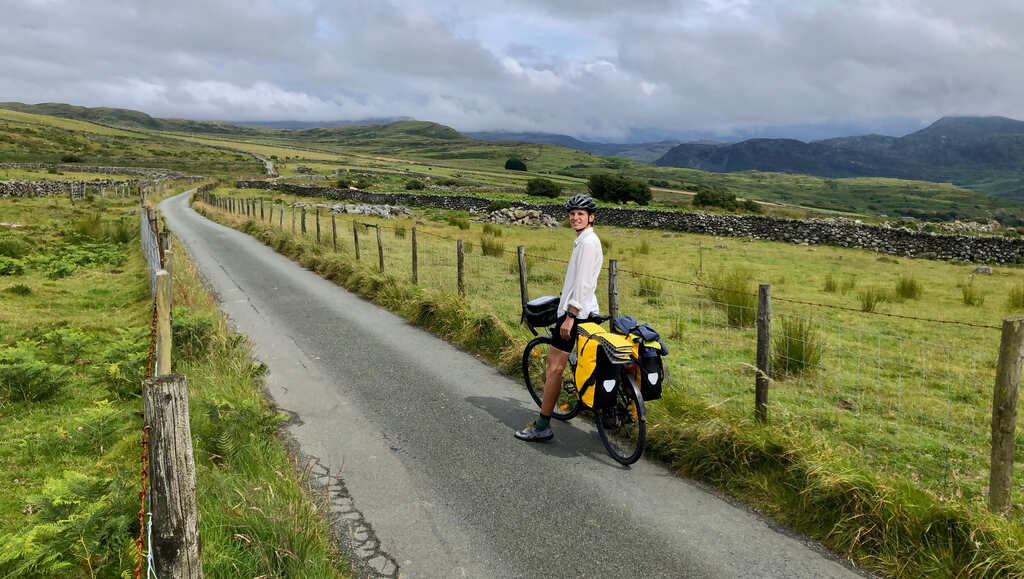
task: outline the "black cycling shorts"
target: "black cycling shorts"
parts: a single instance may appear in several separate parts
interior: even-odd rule
[[[558,317],[552,337],[552,347],[567,353],[571,351],[574,346],[576,340],[578,320],[574,318],[573,327],[568,341],[562,338],[560,329],[566,318],[566,313]]]

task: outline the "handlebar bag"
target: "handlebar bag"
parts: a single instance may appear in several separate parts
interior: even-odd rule
[[[553,325],[557,320],[557,311],[559,300],[559,296],[544,296],[533,299],[527,302],[523,307],[522,321],[533,327],[547,327]]]

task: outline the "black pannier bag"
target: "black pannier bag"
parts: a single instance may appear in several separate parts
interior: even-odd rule
[[[560,298],[557,296],[542,296],[529,301],[523,306],[522,318],[522,322],[527,324],[533,333],[536,334],[535,327],[548,327],[554,325],[557,320],[557,309]]]
[[[646,401],[656,400],[662,398],[662,390],[665,374],[661,351],[655,348],[641,345],[639,358],[641,390],[642,397]]]
[[[580,390],[580,395],[584,403],[596,410],[614,406],[617,393],[616,387],[619,382],[619,374],[622,370],[622,366],[611,361],[603,348],[599,347],[596,350],[596,365],[593,373]],[[586,395],[589,389],[593,389],[593,397]]]

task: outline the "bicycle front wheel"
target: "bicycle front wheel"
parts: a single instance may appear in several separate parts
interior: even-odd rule
[[[600,437],[610,456],[623,465],[630,465],[638,460],[643,452],[646,434],[646,411],[631,374],[627,371],[623,371],[618,385],[614,404],[596,411],[596,423]]]
[[[522,370],[527,389],[536,404],[540,407],[542,403],[548,357],[551,347],[552,339],[548,336],[540,336],[529,342],[523,353]],[[571,368],[567,363],[561,378],[562,387],[551,417],[561,420],[568,420],[577,415],[580,410],[580,403]]]

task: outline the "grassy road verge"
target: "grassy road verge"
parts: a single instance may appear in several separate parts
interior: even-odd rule
[[[67,199],[38,198],[0,201],[0,222],[18,225],[0,230],[0,489],[0,577],[128,577],[136,563],[137,514],[139,509],[141,414],[140,387],[146,373],[152,300],[137,234],[139,223],[134,200],[89,198],[70,205]],[[276,432],[283,419],[267,406],[259,383],[263,367],[252,362],[244,338],[230,333],[181,250],[175,262],[175,369],[188,377],[204,568],[208,576],[340,577],[348,571],[307,491],[308,483],[296,470]]]

